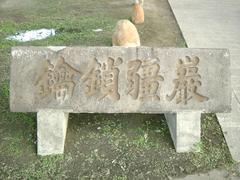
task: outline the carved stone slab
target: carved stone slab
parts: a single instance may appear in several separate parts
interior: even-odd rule
[[[41,109],[59,109],[75,113],[88,112],[111,113],[157,113],[187,111],[218,112],[229,112],[231,103],[230,78],[230,59],[228,50],[218,49],[193,49],[171,48],[160,48],[140,47],[136,48],[116,47],[67,47],[57,52],[45,47],[13,47],[12,52],[10,92],[10,106],[12,111],[19,112],[35,112]]]

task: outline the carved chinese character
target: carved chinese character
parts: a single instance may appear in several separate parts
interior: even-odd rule
[[[85,92],[86,96],[91,96],[95,94],[101,90],[101,64],[97,61],[96,57],[91,64],[89,70],[89,71],[82,76],[82,79],[85,84]]]
[[[141,101],[147,100],[160,100],[160,98],[158,94],[158,90],[160,86],[160,81],[163,81],[164,79],[159,73],[160,69],[160,65],[157,63],[157,59],[152,59],[150,60],[142,60],[144,61],[139,60],[129,61],[128,64],[128,70],[127,74],[128,86],[127,94],[131,95],[133,99],[138,99],[138,96]],[[140,70],[142,70],[142,73],[139,73]]]
[[[76,76],[82,73],[75,69],[65,62],[65,58],[61,57],[60,58],[56,65],[51,64],[50,61],[46,61],[47,63],[47,67],[45,67],[43,74],[40,76],[36,83],[36,84],[38,88],[38,93],[40,97],[40,98],[44,98],[50,95],[51,95],[61,104],[72,96],[76,84],[74,81],[74,76]]]
[[[119,70],[117,66],[118,66],[122,63],[122,59],[121,58],[117,58],[117,60],[112,59],[114,58],[109,57],[107,61],[107,62],[102,64],[98,62],[96,58],[95,58],[93,62],[90,66],[89,71],[85,73],[82,79],[85,84],[86,90],[85,88],[85,93],[87,96],[91,96],[95,94],[100,93],[101,94],[99,98],[99,100],[104,99],[102,98],[108,97],[113,100],[118,100],[120,99],[120,95],[118,92],[118,82]]]
[[[199,58],[197,57],[192,58],[192,59],[188,56],[185,57],[185,62],[181,59],[178,60],[177,70],[176,70],[178,78],[173,81],[174,85],[174,89],[171,95],[167,95],[167,100],[170,101],[174,99],[176,96],[176,103],[178,104],[182,102],[182,103],[187,104],[189,100],[194,99],[198,101],[199,102],[207,101],[209,98],[200,94],[196,91],[199,89],[197,88],[201,86],[201,80],[200,82],[201,77],[198,73],[198,69],[197,65],[199,64]]]
[[[157,59],[152,59],[154,60],[147,61],[143,61],[142,67],[143,71],[143,74],[141,80],[141,85],[142,89],[141,90],[141,94],[140,99],[145,100],[145,99],[149,99],[160,100],[160,98],[157,94],[158,89],[160,85],[160,81],[163,81],[164,79],[160,74],[159,76],[160,66],[161,65],[157,64]]]
[[[131,95],[133,99],[137,99],[139,94],[140,80],[140,75],[137,73],[142,63],[140,60],[136,60],[132,61],[129,61],[128,64],[127,78],[128,82],[128,89],[127,94]]]

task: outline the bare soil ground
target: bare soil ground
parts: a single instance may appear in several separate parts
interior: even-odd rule
[[[229,174],[238,175],[235,169],[235,164],[231,158],[219,125],[214,114],[205,114],[202,118],[202,142],[196,145],[196,153],[176,153],[163,115],[131,114],[71,114],[68,129],[64,155],[42,157],[36,156],[36,113],[9,113],[9,76],[10,50],[12,46],[21,45],[33,45],[37,46],[58,45],[111,46],[111,36],[116,22],[120,19],[129,19],[131,12],[131,0],[125,0],[40,0],[0,0],[0,179],[131,179],[168,179],[198,172],[202,172],[216,168],[228,168]],[[147,0],[144,6],[146,18],[146,23],[137,26],[141,37],[142,45],[147,46],[172,47],[184,47],[185,43],[168,3],[167,0]],[[24,43],[14,42],[5,40],[6,36],[10,35],[22,30],[38,29],[39,28],[53,28],[57,29],[57,35],[44,40]],[[95,32],[91,30],[101,28],[104,32]]]

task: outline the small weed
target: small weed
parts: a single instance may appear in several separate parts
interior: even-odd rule
[[[202,168],[207,170],[218,167],[220,164],[223,166],[227,167],[232,165],[233,161],[230,155],[229,156],[229,151],[225,141],[224,138],[219,139],[222,135],[222,133],[220,127],[214,114],[206,114],[203,119],[202,122],[202,139],[201,143],[200,143],[195,146],[197,151],[196,152],[192,154],[190,161],[194,164],[194,166],[198,168]]]
[[[148,138],[146,133],[144,136],[140,136],[140,137],[133,141],[133,144],[137,146],[139,148],[144,148],[149,149],[150,148],[149,144],[150,146],[150,143],[148,143]]]
[[[203,146],[204,146],[202,142],[198,142],[200,143],[196,143],[193,148],[193,151],[197,153],[199,153],[203,151]]]
[[[9,85],[7,83],[3,83],[2,85],[1,83],[0,90],[0,97],[4,98],[8,98],[9,96]]]
[[[138,134],[136,139],[135,137],[134,140],[129,143],[131,144],[137,147],[137,148],[144,149],[150,149],[156,147],[158,148],[159,146],[158,144],[150,141],[149,134],[148,135],[149,130],[148,129],[146,130],[141,129],[143,128],[138,128],[137,130]]]
[[[115,176],[114,175],[113,180],[127,180],[128,179],[127,176]]]
[[[64,171],[62,171],[62,165],[64,165],[64,160],[68,157],[64,157],[63,155],[57,155],[53,156],[39,157],[38,161],[37,161],[33,164],[29,166],[28,166],[19,173],[21,177],[21,178],[26,179],[53,179],[51,178],[58,179],[62,179],[62,175],[63,177],[66,172]]]

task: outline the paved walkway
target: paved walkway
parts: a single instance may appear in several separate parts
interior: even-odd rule
[[[234,160],[240,161],[240,87],[240,0],[168,0],[179,25],[188,47],[195,48],[229,48],[231,56],[232,86],[232,113],[227,115],[221,114],[217,114],[221,126],[230,151]]]
[[[227,174],[229,173],[225,170],[215,170],[211,171],[207,173],[203,174],[204,173],[199,174],[189,175],[183,178],[177,178],[174,180],[239,180],[239,177],[237,177]]]

